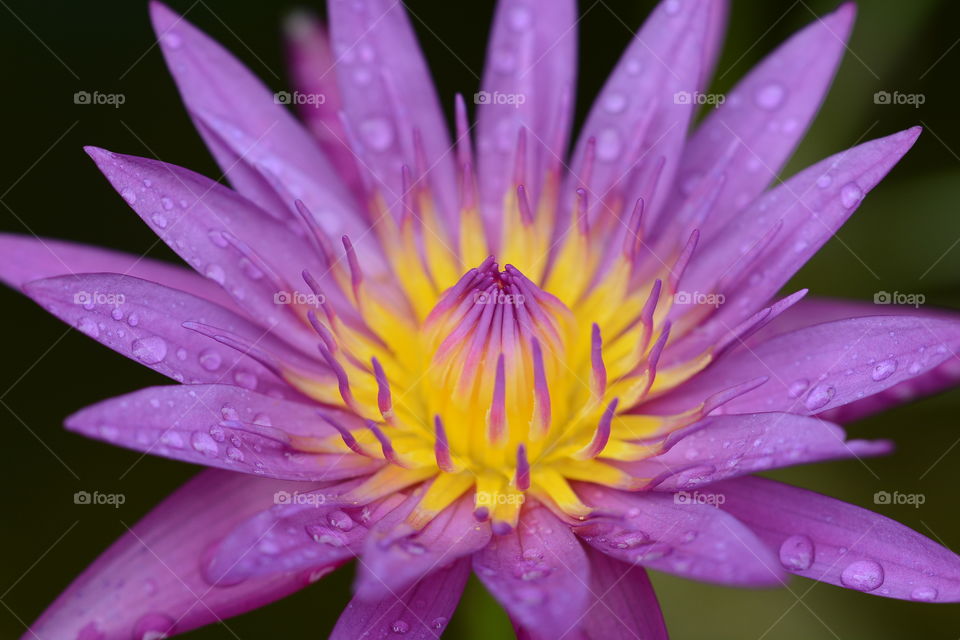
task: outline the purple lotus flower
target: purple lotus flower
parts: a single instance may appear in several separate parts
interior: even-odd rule
[[[727,10],[723,1],[666,0],[654,11],[613,72],[568,157],[575,67],[575,3],[571,0],[501,0],[473,131],[462,98],[456,101],[456,141],[452,146],[425,66],[400,2],[332,0],[329,30],[302,16],[292,23],[291,51],[298,92],[272,94],[228,53],[162,5],[152,5],[153,24],[187,109],[234,189],[174,165],[91,148],[87,151],[114,187],[153,230],[196,271],[68,243],[3,236],[3,278],[88,336],[183,384],[151,388],[99,403],[68,418],[68,429],[125,447],[211,467],[171,496],[89,567],[29,630],[27,637],[88,640],[165,637],[249,610],[301,588],[356,557],[357,590],[331,637],[436,637],[443,631],[472,569],[508,612],[522,638],[664,638],[665,626],[644,567],[734,587],[780,586],[790,573],[894,599],[960,601],[960,557],[913,531],[864,509],[750,474],[796,464],[886,453],[889,443],[846,439],[840,423],[944,386],[960,377],[960,320],[948,313],[803,300],[805,291],[770,301],[914,143],[918,128],[868,142],[824,160],[767,190],[817,110],[841,56],[855,13],[850,4],[804,28],[752,71],[690,135],[691,120],[718,51]],[[284,103],[298,104],[307,127],[292,119]]]

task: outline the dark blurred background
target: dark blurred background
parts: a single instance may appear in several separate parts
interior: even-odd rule
[[[2,169],[0,173],[0,230],[64,238],[175,260],[107,184],[80,148],[86,143],[184,165],[210,176],[220,175],[191,126],[156,45],[143,1],[0,0],[0,56],[4,71]],[[929,305],[960,308],[960,120],[957,116],[960,4],[946,0],[867,0],[861,3],[852,39],[829,99],[784,175],[853,144],[922,123],[926,130],[913,150],[866,200],[849,224],[795,279],[816,294],[868,300],[879,290],[924,294]],[[96,400],[168,381],[70,329],[15,292],[0,289],[3,323],[0,392],[5,490],[0,581],[0,638],[15,638],[98,553],[197,469],[181,463],[139,455],[69,434],[60,427],[65,415]],[[739,591],[653,575],[671,632],[677,638],[746,639],[873,638],[957,638],[960,634],[960,605],[931,605],[883,599],[797,578],[789,590]],[[853,435],[894,438],[900,450],[888,459],[822,464],[775,474],[779,478],[877,510],[953,548],[960,549],[959,391],[950,391],[851,426]],[[494,3],[422,1],[407,2],[443,98],[476,92]],[[172,0],[171,5],[232,50],[274,89],[286,88],[280,25],[285,14],[303,3],[227,0]],[[733,0],[731,25],[712,91],[722,92],[788,35],[837,5],[833,0]],[[231,621],[187,634],[194,639],[325,637],[349,597],[350,569],[340,572],[282,602]],[[652,3],[645,0],[582,1],[579,119]],[[507,619],[479,585],[472,583],[446,637],[471,639],[512,638]],[[119,510],[74,505],[74,491],[124,492],[127,501]],[[924,494],[922,507],[873,505],[873,493],[881,490]],[[73,104],[73,93],[83,90],[125,94],[122,107]],[[875,104],[875,91],[922,94],[923,106]]]

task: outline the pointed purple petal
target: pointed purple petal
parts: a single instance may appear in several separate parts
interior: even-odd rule
[[[228,587],[214,587],[200,574],[201,559],[208,549],[238,522],[270,503],[275,492],[316,486],[277,481],[218,471],[207,471],[198,475],[159,505],[116,542],[76,579],[30,628],[23,638],[94,638],[98,640],[123,640],[176,634],[251,610],[306,586],[320,577],[323,572],[297,571],[254,579]]]
[[[725,296],[725,303],[690,338],[694,350],[709,344],[730,327],[736,326],[763,306],[824,243],[829,240],[856,209],[865,195],[875,186],[912,146],[921,131],[916,127],[887,137],[868,142],[826,159],[803,171],[759,198],[699,247],[680,282],[680,290],[719,293]],[[765,241],[772,232],[772,239]]]
[[[67,274],[94,273],[114,273],[132,276],[183,291],[231,309],[237,308],[232,299],[216,284],[183,267],[156,260],[102,248],[47,238],[35,238],[11,234],[0,234],[0,255],[5,256],[0,266],[0,279],[11,287],[18,288],[30,281]]]
[[[822,495],[759,477],[749,477],[724,482],[712,487],[727,498],[721,507],[749,526],[766,543],[779,551],[780,560],[788,571],[816,580],[887,597],[928,602],[960,602],[960,556],[901,524],[875,513]]]
[[[473,515],[473,499],[465,496],[439,514],[419,533],[410,533],[403,523],[410,509],[400,509],[386,517],[374,528],[367,540],[358,571],[356,594],[360,600],[373,601],[384,599],[391,593],[399,593],[424,575],[458,558],[469,555],[483,548],[490,540],[490,527],[488,523],[478,523]],[[420,498],[413,498],[411,508]]]
[[[293,349],[235,313],[205,300],[137,278],[115,274],[82,274],[75,276],[63,276],[30,282],[23,287],[26,294],[48,311],[85,334],[114,350],[179,382],[237,384],[244,387],[289,397],[302,397],[272,371],[252,357],[184,327],[183,322],[201,319],[233,334],[243,337],[279,358],[299,363],[305,368],[312,365]],[[322,368],[311,366],[320,376],[324,375]]]
[[[843,429],[822,419],[785,413],[758,413],[752,414],[711,416],[678,435],[677,441],[663,454],[637,462],[621,464],[634,476],[654,479],[654,488],[661,491],[691,490],[726,478],[823,460],[867,457],[889,453],[893,445],[886,441],[847,440]]]
[[[515,187],[513,176],[520,128],[526,129],[527,156],[523,174],[526,178],[525,186],[535,204],[543,186],[542,181],[547,172],[558,168],[565,153],[570,132],[576,76],[577,32],[575,22],[577,15],[576,3],[570,0],[500,0],[497,5],[481,83],[482,91],[474,96],[477,113],[478,172],[481,192],[481,203],[487,216],[500,217],[506,193]]]
[[[434,640],[442,635],[458,603],[470,573],[470,563],[464,558],[435,571],[401,593],[392,594],[379,601],[367,602],[354,598],[344,611],[330,636],[330,640],[354,640],[361,638],[372,640],[389,640],[399,636],[413,640]]]
[[[699,502],[689,494],[629,493],[582,482],[576,489],[583,499],[600,511],[614,515],[609,521],[578,528],[577,532],[585,541],[598,550],[620,560],[696,580],[737,586],[760,587],[779,586],[783,584],[783,571],[772,552],[764,546],[748,528],[709,502],[709,497],[715,494],[709,489],[704,490],[704,502]]]
[[[665,0],[657,6],[636,35],[607,81],[592,108],[574,151],[571,189],[578,187],[584,166],[583,159],[590,139],[596,140],[596,160],[591,178],[586,186],[595,201],[617,192],[631,204],[642,194],[634,193],[630,187],[634,171],[644,164],[664,159],[661,184],[670,184],[676,171],[693,111],[692,101],[681,96],[691,96],[699,86],[704,54],[703,42],[714,2]],[[653,223],[667,194],[662,189],[646,202],[644,210],[645,227]]]
[[[360,146],[354,150],[361,159],[361,171],[371,172],[380,184],[382,197],[388,206],[398,205],[404,192],[401,177],[401,165],[416,167],[414,148],[414,130],[421,136],[428,173],[426,179],[438,199],[439,211],[453,223],[456,204],[456,181],[452,151],[446,125],[427,66],[403,4],[389,0],[362,0],[354,3],[328,2],[331,37],[336,61],[335,68],[344,106],[343,112],[351,138]]]
[[[711,238],[741,208],[753,200],[776,176],[803,135],[823,100],[841,58],[854,18],[855,6],[846,4],[832,14],[816,20],[783,44],[756,67],[725,97],[725,102],[712,111],[685,146],[675,197],[681,202],[687,190],[692,190],[698,180],[712,173],[725,173],[726,179],[702,230],[705,238]],[[735,143],[739,143],[734,154],[717,153]]]
[[[231,190],[189,170],[155,160],[113,153],[88,146],[87,151],[110,182],[155,233],[196,270],[222,286],[238,304],[265,326],[282,328],[284,337],[314,354],[316,338],[314,332],[296,315],[291,304],[278,304],[278,296],[284,292],[303,291],[302,273],[305,268],[315,274],[327,274],[328,270],[307,241],[282,223],[267,216],[254,204]],[[333,295],[335,288],[325,293]]]
[[[588,548],[586,552],[590,561],[591,571],[591,590],[593,597],[593,604],[586,617],[583,626],[588,629],[591,636],[611,640],[634,640],[638,637],[647,640],[668,640],[668,635],[662,612],[647,574],[643,568],[619,562],[604,553]]]
[[[372,473],[379,464],[374,460],[350,454],[315,454],[299,452],[292,444],[291,435],[327,437],[335,432],[318,417],[315,407],[273,398],[236,387],[223,385],[181,385],[149,388],[98,403],[73,414],[65,421],[68,429],[127,448],[198,464],[280,479],[307,481],[330,481]]]
[[[225,49],[158,1],[150,6],[152,20],[162,51],[186,106],[211,151],[233,186],[248,198],[276,216],[283,216],[293,211],[294,203],[289,194],[303,200],[312,211],[324,213],[319,222],[333,233],[359,234],[367,227],[354,211],[352,199],[329,162],[314,141],[283,105],[282,93],[274,94]],[[210,125],[215,122],[219,131],[212,130]]]
[[[521,626],[537,630],[548,637],[559,638],[577,627],[588,604],[589,564],[583,549],[567,525],[561,522],[542,506],[526,506],[521,514],[519,527],[510,533],[495,536],[487,547],[474,556],[474,569],[478,577],[507,611]]]
[[[766,383],[732,400],[725,407],[725,412],[741,412],[780,411],[805,414],[815,414],[858,401],[928,372],[948,362],[957,362],[960,351],[960,319],[901,315],[863,317],[824,323],[777,336],[760,344],[731,351],[702,373],[676,390],[648,404],[645,409],[655,413],[670,412],[673,408],[694,406],[713,393],[758,376],[769,376]]]

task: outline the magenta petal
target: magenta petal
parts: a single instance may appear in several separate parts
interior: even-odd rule
[[[461,498],[442,512],[419,533],[411,533],[403,522],[411,509],[420,499],[415,495],[406,509],[400,508],[386,517],[373,528],[367,540],[358,571],[356,594],[358,598],[367,601],[383,600],[391,593],[399,593],[424,575],[455,559],[472,554],[485,546],[490,540],[490,527],[488,523],[478,523],[473,515],[473,500],[469,497]]]
[[[590,562],[591,583],[590,588],[590,605],[577,630],[565,634],[562,640],[668,640],[668,634],[664,618],[652,586],[645,570],[640,566],[624,563],[587,546],[585,550]],[[521,627],[514,622],[518,640],[556,640],[552,637],[534,630]]]
[[[819,323],[880,313],[887,315],[905,315],[944,319],[952,317],[951,311],[888,304],[885,297],[878,298],[882,304],[825,298],[804,300],[784,313],[748,340],[747,345],[758,344],[776,335]],[[822,413],[823,418],[842,424],[849,423],[917,398],[935,393],[957,384],[960,379],[960,358],[949,358],[940,365],[925,372],[896,384],[881,392]]]
[[[371,507],[345,508],[337,504],[337,498],[356,484],[357,480],[310,491],[309,486],[300,491],[291,490],[274,496],[274,506],[260,512],[237,524],[208,556],[204,564],[204,574],[211,582],[228,585],[258,577],[295,570],[329,570],[353,558],[362,548],[370,527],[403,502],[402,496],[394,495]]]
[[[280,479],[307,481],[331,481],[371,473],[379,464],[374,460],[354,455],[301,453],[291,445],[291,434],[325,437],[335,432],[317,417],[315,408],[224,385],[181,385],[149,388],[98,403],[73,414],[65,421],[68,429],[127,448],[198,464]]]
[[[388,640],[399,636],[411,640],[434,640],[442,635],[459,601],[470,574],[470,563],[464,558],[435,571],[401,593],[395,593],[375,602],[367,602],[354,598],[342,614],[330,636],[330,640],[356,640],[360,638],[372,640]]]
[[[275,354],[277,358],[297,363],[306,369],[312,364],[294,350],[235,313],[210,302],[151,282],[117,274],[82,274],[35,281],[24,285],[24,292],[44,308],[88,336],[132,359],[180,382],[237,384],[255,390],[291,397],[301,396],[256,359],[182,326],[185,321],[202,319],[236,335],[244,337],[261,349]],[[320,376],[324,369],[313,366]]]
[[[278,295],[284,292],[305,292],[302,274],[304,268],[319,276],[329,272],[307,240],[296,234],[284,224],[265,215],[256,205],[231,190],[187,169],[149,159],[112,153],[101,149],[88,147],[87,151],[110,182],[157,235],[197,271],[222,286],[238,304],[265,326],[281,328],[285,339],[315,354],[316,335],[296,314],[292,304],[278,304]],[[331,296],[336,289],[324,292]]]
[[[757,199],[697,249],[680,281],[679,290],[722,293],[726,299],[717,312],[692,334],[690,341],[698,347],[708,346],[720,335],[744,321],[764,305],[825,242],[830,239],[856,209],[866,194],[880,181],[911,147],[921,132],[919,126],[908,130],[865,143],[826,159],[806,169]]]
[[[494,536],[489,545],[474,556],[474,570],[479,578],[518,624],[524,627],[537,630],[549,638],[559,638],[577,627],[588,605],[589,563],[582,547],[567,525],[560,521],[541,505],[526,506],[521,514],[519,528],[507,534]]]
[[[675,196],[679,203],[688,191],[694,189],[698,180],[712,173],[725,173],[726,179],[701,230],[705,239],[711,239],[736,212],[755,198],[776,176],[803,135],[823,100],[841,58],[854,18],[855,6],[846,4],[832,14],[817,19],[778,48],[749,73],[725,98],[725,102],[709,114],[685,147]],[[724,151],[736,143],[736,149],[731,154]]]
[[[116,542],[76,579],[30,628],[23,639],[50,638],[94,638],[98,640],[125,640],[176,634],[251,610],[306,586],[320,576],[307,571],[291,572],[251,580],[228,587],[214,587],[200,574],[201,559],[209,548],[237,523],[270,503],[275,492],[316,486],[277,481],[218,471],[207,471],[198,475],[159,505]]]
[[[829,497],[759,477],[747,477],[721,483],[711,488],[726,497],[722,508],[752,528],[761,539],[779,551],[780,561],[788,571],[816,580],[887,597],[928,602],[960,602],[960,556],[920,534],[886,517]]]
[[[233,300],[216,284],[180,266],[112,250],[46,238],[36,238],[11,234],[0,234],[0,255],[5,256],[0,266],[0,279],[11,287],[18,288],[30,281],[61,275],[87,273],[117,273],[155,282],[165,286],[183,291],[231,309],[235,308]]]
[[[748,528],[718,508],[705,497],[703,503],[689,494],[629,493],[580,482],[576,491],[600,511],[613,515],[609,522],[601,522],[578,528],[577,533],[594,548],[620,560],[696,580],[743,587],[766,587],[783,585],[784,573],[775,556]],[[704,496],[714,495],[713,489],[706,489]]]
[[[282,103],[283,93],[274,94],[227,51],[177,14],[158,2],[151,2],[151,15],[162,51],[187,108],[214,156],[233,186],[246,197],[277,216],[285,215],[278,207],[293,211],[294,202],[271,186],[271,178],[304,201],[312,211],[325,214],[318,220],[333,232],[359,234],[367,228],[362,219],[356,215],[352,199],[328,160],[313,140]],[[211,120],[222,122],[221,129],[229,129],[234,135],[225,136],[208,128]],[[269,179],[261,170],[269,167]]]
[[[288,58],[293,85],[305,98],[298,101],[298,114],[318,142],[342,180],[359,199],[365,197],[354,154],[348,143],[348,137],[339,116],[343,108],[335,70],[335,61],[326,27],[321,21],[305,11],[298,11],[288,17],[285,25]]]
[[[585,185],[593,199],[623,197],[631,208],[637,197],[645,196],[644,227],[650,229],[667,194],[660,188],[654,196],[635,192],[636,172],[644,166],[664,159],[660,184],[670,184],[677,169],[693,110],[691,97],[699,86],[704,54],[704,38],[714,3],[700,0],[687,1],[666,0],[659,3],[634,38],[604,86],[591,110],[574,151],[570,189],[579,187],[584,177],[584,159],[590,139],[596,140],[596,161],[589,182]]]
[[[392,0],[362,0],[352,3],[328,2],[331,35],[335,57],[335,68],[344,107],[343,117],[364,171],[370,171],[378,182],[376,186],[388,207],[399,211],[404,190],[401,173],[403,163],[416,170],[415,135],[420,135],[427,176],[414,175],[416,179],[425,178],[425,185],[431,186],[441,213],[452,223],[456,222],[456,181],[452,151],[446,125],[429,72],[403,5]]]
[[[521,172],[523,183],[535,206],[547,172],[559,169],[566,152],[570,131],[575,95],[577,43],[577,6],[573,0],[534,0],[530,2],[515,0],[499,0],[488,47],[480,93],[474,96],[477,112],[478,171],[482,204],[486,217],[497,221],[501,215],[505,196],[515,187],[518,141],[521,129],[525,130],[526,159]]]
[[[960,320],[948,317],[931,317],[915,315],[863,317],[824,323],[777,336],[762,343],[730,352],[701,374],[675,391],[646,405],[651,411],[658,412],[674,407],[695,405],[712,393],[760,376],[770,376],[766,383],[730,401],[725,407],[725,412],[778,411],[813,414],[861,400],[928,372],[948,362],[956,362],[960,346]]]
[[[785,413],[758,413],[752,414],[711,416],[680,434],[676,443],[664,454],[633,463],[618,463],[636,477],[654,478],[654,488],[663,491],[691,490],[704,485],[731,477],[822,460],[867,457],[889,453],[893,445],[886,441],[847,440],[843,429],[818,418]]]
[[[649,579],[643,567],[621,563],[604,553],[588,548],[586,552],[590,562],[592,603],[583,625],[588,631],[588,637],[609,640],[634,640],[639,637],[645,640],[667,640],[668,635],[662,612]]]

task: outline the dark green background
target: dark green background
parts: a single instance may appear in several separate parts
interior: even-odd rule
[[[3,69],[0,229],[81,241],[174,259],[106,183],[82,151],[83,143],[162,159],[215,176],[220,174],[192,129],[151,34],[145,1],[117,0],[95,2],[2,0],[0,4],[0,59]],[[876,290],[924,293],[929,303],[960,308],[960,251],[952,247],[960,238],[957,199],[960,195],[960,121],[957,117],[960,5],[949,0],[863,1],[853,37],[829,99],[786,174],[867,137],[878,137],[920,123],[927,129],[912,152],[869,197],[845,229],[795,279],[814,293],[870,300]],[[4,547],[0,585],[0,638],[13,638],[111,541],[196,470],[184,464],[156,458],[143,459],[122,482],[118,479],[140,455],[66,433],[60,426],[63,416],[96,400],[167,381],[61,324],[15,293],[1,290],[0,420],[3,430],[4,514],[0,531]],[[748,591],[696,584],[658,574],[653,577],[671,630],[675,638],[785,639],[832,638],[957,638],[960,633],[960,605],[928,605],[890,600],[796,579],[789,590]],[[874,507],[955,549],[960,549],[958,413],[960,392],[952,391],[853,425],[854,435],[895,438],[900,450],[889,459],[822,464],[775,474],[782,478],[871,508],[877,490],[925,493],[925,505]],[[443,97],[476,92],[492,8],[491,2],[409,2],[422,22],[414,20]],[[227,0],[175,0],[172,5],[231,49],[274,89],[286,87],[279,24],[294,3]],[[723,91],[786,36],[836,5],[829,1],[734,0],[731,25],[714,90]],[[228,622],[239,638],[325,637],[349,596],[349,572],[343,571],[285,601]],[[582,1],[579,119],[630,37],[652,4],[633,0]],[[506,618],[476,583],[471,585],[447,638],[512,638]],[[123,492],[128,500],[120,510],[73,505],[72,494],[79,489]],[[72,95],[79,90],[124,93],[123,107],[74,105]],[[878,90],[925,94],[923,107],[875,105],[872,96]],[[234,638],[225,627],[215,626],[188,634],[192,638]]]

